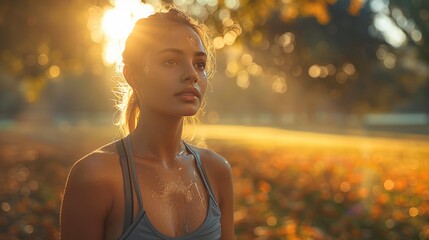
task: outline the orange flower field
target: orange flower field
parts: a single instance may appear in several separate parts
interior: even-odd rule
[[[428,137],[407,135],[365,136],[365,134],[338,135],[302,132],[265,128],[214,125],[202,127],[200,132],[207,145],[228,159],[233,169],[235,188],[235,222],[237,239],[429,239],[429,141]],[[1,129],[0,148],[0,239],[59,239],[59,211],[61,196],[69,168],[78,159],[90,151],[114,138],[115,130],[110,128],[82,126],[75,129],[68,128],[50,129],[23,127],[11,130]]]

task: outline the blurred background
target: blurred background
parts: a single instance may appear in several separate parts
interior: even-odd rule
[[[0,9],[0,239],[59,239],[59,209],[66,177],[72,164],[89,152],[117,138],[118,130],[113,124],[115,96],[111,91],[116,87],[122,44],[137,19],[150,15],[165,3],[172,3],[188,12],[211,29],[217,54],[217,72],[208,90],[208,102],[198,135],[208,146],[226,157],[232,165],[235,183],[235,220],[237,239],[429,239],[429,80],[429,0],[176,0],[172,1],[150,0],[142,2],[137,0],[58,0],[22,1],[1,0]]]

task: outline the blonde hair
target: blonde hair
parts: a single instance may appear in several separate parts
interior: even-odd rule
[[[213,77],[215,70],[215,53],[207,27],[203,24],[200,24],[183,12],[175,7],[169,6],[166,10],[153,14],[147,18],[143,18],[137,21],[132,31],[127,38],[122,56],[124,65],[132,70],[136,69],[144,56],[145,49],[150,47],[151,39],[155,39],[153,35],[165,30],[165,26],[169,24],[183,24],[192,28],[199,36],[203,44],[207,54],[206,73],[209,80]],[[119,98],[116,104],[119,114],[115,122],[123,135],[127,135],[136,128],[140,113],[138,98],[132,87],[123,80],[119,85],[116,94]],[[194,116],[188,116],[184,117],[184,127],[189,131],[184,131],[183,137],[188,140],[192,140],[195,134],[191,132],[193,126],[199,125],[199,117],[204,114],[204,108],[206,99],[204,99],[200,108]],[[146,36],[151,36],[150,38]]]

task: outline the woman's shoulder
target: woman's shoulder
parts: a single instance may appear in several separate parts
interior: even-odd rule
[[[231,171],[231,167],[230,164],[226,158],[213,150],[212,150],[208,148],[198,147],[194,146],[194,147],[198,152],[200,156],[200,158],[206,168],[213,168],[218,171],[222,171],[227,172]]]
[[[93,183],[105,184],[110,181],[117,171],[117,167],[119,166],[118,159],[118,155],[115,146],[115,142],[111,142],[107,144],[98,148],[79,159],[74,163],[70,171],[69,178],[82,184]]]
[[[217,199],[219,200],[220,193],[223,186],[229,185],[232,181],[232,171],[231,166],[227,159],[223,156],[216,152],[210,149],[206,148],[198,147],[194,147],[198,152],[205,171],[207,175],[215,193],[218,197]]]
[[[75,236],[82,233],[79,231],[88,231],[98,236],[86,235],[93,239],[101,239],[103,226],[104,223],[110,214],[117,196],[123,196],[120,194],[121,188],[121,181],[119,180],[121,172],[118,161],[118,157],[113,143],[109,143],[95,150],[76,161],[71,168],[64,193],[60,215],[63,234],[70,236]]]

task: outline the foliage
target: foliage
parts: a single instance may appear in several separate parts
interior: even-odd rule
[[[0,7],[0,31],[2,36],[0,40],[0,73],[1,99],[0,112],[4,114],[11,114],[15,115],[25,109],[26,105],[30,105],[41,101],[52,105],[50,111],[57,111],[61,112],[74,111],[73,107],[67,107],[67,102],[75,102],[80,98],[88,99],[91,95],[82,91],[87,86],[98,94],[106,94],[99,90],[101,85],[102,89],[107,87],[101,81],[107,72],[100,57],[101,46],[92,42],[89,31],[87,31],[87,12],[90,5],[85,1],[75,1],[71,2],[65,1],[3,1]],[[99,109],[103,109],[103,104],[87,101],[79,104],[81,109],[94,107]],[[70,91],[76,88],[80,91]]]
[[[228,138],[207,138],[208,145],[228,159],[233,169],[235,193],[235,226],[238,239],[424,239],[429,239],[429,226],[427,220],[429,214],[428,167],[428,141],[402,136],[400,141],[387,138],[359,138],[322,135],[309,135],[290,132],[286,135],[271,135],[266,130],[247,129],[248,133],[265,131],[265,141],[244,139],[245,141]],[[58,215],[62,193],[67,173],[72,163],[110,137],[113,129],[80,127],[62,131],[33,129],[29,132],[17,131],[3,131],[0,148],[0,175],[2,182],[0,200],[0,239],[58,239]],[[40,138],[41,131],[48,131],[50,138]],[[269,141],[270,137],[290,141]],[[348,138],[350,142],[341,139]]]
[[[427,97],[429,89],[427,64],[429,60],[427,19],[429,15],[429,7],[426,1],[416,0],[412,1],[356,0],[343,1],[329,0],[291,0],[275,1],[253,0],[231,1],[168,1],[188,10],[190,14],[209,25],[214,34],[214,42],[218,50],[218,74],[213,82],[214,94],[210,94],[209,110],[218,114],[293,113],[303,113],[311,116],[322,112],[352,114],[387,111],[428,111]],[[103,35],[93,34],[94,28],[100,28],[103,9],[110,4],[106,1],[16,1],[6,0],[0,7],[0,94],[0,111],[2,115],[15,116],[37,104],[49,114],[75,112],[110,111],[112,103],[105,100],[113,97],[110,92],[112,68],[104,65],[102,57],[103,47]],[[388,6],[387,16],[405,33],[407,41],[400,47],[392,47],[381,32],[374,27],[374,19],[378,12],[371,11],[371,5],[376,3]],[[408,31],[410,23],[421,33]],[[160,5],[159,0],[147,0],[154,5]],[[242,97],[230,105],[237,95]],[[404,16],[398,18],[398,11]]]
[[[364,157],[357,151],[340,149],[329,152],[321,149],[299,149],[286,147],[269,150],[257,147],[222,151],[232,162],[235,174],[237,199],[236,230],[240,239],[314,239],[429,239],[429,225],[427,225],[428,194],[424,186],[428,184],[428,179],[424,174],[428,166],[425,154],[419,155],[418,159],[413,159],[407,154],[384,152],[373,152]]]
[[[242,27],[243,31],[235,43],[240,49],[236,50],[226,45],[222,52],[225,64],[220,66],[220,76],[214,86],[229,97],[215,100],[216,110],[223,106],[221,111],[234,112],[240,109],[252,114],[259,112],[279,114],[284,113],[307,113],[310,119],[318,113],[327,113],[364,114],[370,112],[405,111],[428,111],[427,99],[428,73],[425,69],[427,53],[421,49],[427,49],[424,36],[418,43],[410,40],[400,47],[394,47],[388,44],[386,39],[374,25],[374,16],[378,13],[371,10],[370,4],[384,1],[367,1],[365,5],[355,3],[358,1],[285,1],[281,4],[265,5],[256,0],[252,7],[244,6],[230,13]],[[416,20],[415,29],[422,29],[427,32],[427,26],[420,21],[425,15],[428,6],[418,1],[397,1],[402,3],[404,11],[420,12],[419,16],[406,14],[405,18],[409,22]],[[224,28],[224,39],[228,32],[228,21],[223,20]],[[243,100],[229,102],[238,95],[243,96]],[[262,71],[254,71],[255,66],[260,67]],[[237,86],[245,91],[236,91]],[[256,19],[252,25],[250,19]],[[285,14],[293,16],[284,18]],[[249,54],[252,60],[247,61]],[[389,7],[394,8],[393,2]]]

